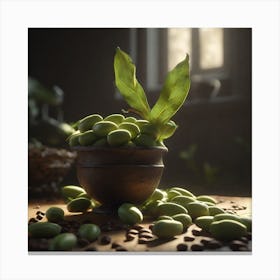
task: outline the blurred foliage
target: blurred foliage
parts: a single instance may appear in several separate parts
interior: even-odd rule
[[[55,147],[60,147],[65,145],[67,137],[72,134],[73,128],[67,123],[63,121],[63,114],[62,107],[64,95],[63,90],[57,86],[53,86],[52,90],[43,85],[37,80],[33,78],[29,77],[28,82],[28,126],[29,142],[38,143],[39,142],[45,145]],[[49,113],[50,108],[54,109],[56,113],[56,117],[51,117]]]

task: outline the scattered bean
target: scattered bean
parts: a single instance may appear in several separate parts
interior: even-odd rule
[[[187,251],[188,249],[188,245],[183,243],[181,243],[177,245],[177,251]]]

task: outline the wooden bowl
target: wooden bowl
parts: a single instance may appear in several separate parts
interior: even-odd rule
[[[125,202],[137,204],[144,202],[153,192],[159,185],[164,166],[163,161],[163,155],[168,151],[166,147],[153,147],[149,148],[137,147],[119,147],[115,148],[107,147],[78,147],[72,147],[77,153],[77,176],[80,184],[90,196],[105,206],[117,206]]]

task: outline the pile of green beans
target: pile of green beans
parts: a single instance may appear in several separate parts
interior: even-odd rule
[[[93,114],[83,118],[76,123],[77,130],[68,138],[69,146],[102,146],[115,147],[122,146],[131,147],[140,146],[145,147],[164,146],[163,141],[157,141],[157,128],[147,120],[140,120],[133,117],[126,117],[121,114],[115,114],[109,115],[104,118],[98,114]],[[165,133],[173,134],[177,126],[173,121],[169,121],[165,126]]]
[[[124,204],[119,209],[119,216],[122,221],[131,224],[140,222],[139,212],[145,216],[154,217],[153,228],[153,234],[160,238],[171,238],[184,232],[190,225],[194,223],[203,230],[208,232],[217,239],[226,241],[236,239],[246,235],[251,229],[252,221],[250,217],[241,217],[237,215],[227,213],[221,208],[217,206],[217,202],[213,197],[205,195],[197,196],[184,188],[180,187],[173,187],[165,190],[161,189],[156,189],[154,192],[142,205],[134,206],[135,213],[132,215],[127,209]],[[128,220],[127,215],[137,216],[138,218]],[[131,210],[133,205],[129,205]]]

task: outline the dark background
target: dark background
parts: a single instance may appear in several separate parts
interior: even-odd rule
[[[224,31],[224,53],[226,64],[225,72],[210,75],[203,73],[191,73],[200,76],[200,81],[193,80],[187,101],[174,118],[179,127],[174,136],[166,141],[169,151],[165,159],[165,168],[160,187],[168,187],[178,185],[182,185],[197,193],[239,195],[251,195],[251,86],[251,28],[231,28]],[[126,28],[96,29],[49,29],[31,28],[28,32],[28,74],[49,87],[57,85],[63,89],[65,96],[63,105],[64,121],[73,122],[89,114],[98,113],[104,116],[113,113],[120,113],[122,108],[126,108],[126,104],[118,97],[114,83],[113,60],[117,45],[127,52],[131,50],[131,30]],[[137,45],[137,78],[146,89],[147,33],[147,29],[136,29]],[[160,55],[159,67],[162,74],[166,74],[166,37],[166,29],[158,29],[160,41],[159,51]],[[220,83],[219,94],[214,98],[209,98],[213,89],[211,81],[218,79]],[[148,99],[152,102],[157,98],[159,90],[147,90]],[[74,168],[69,176],[65,179],[65,183],[77,184]]]

